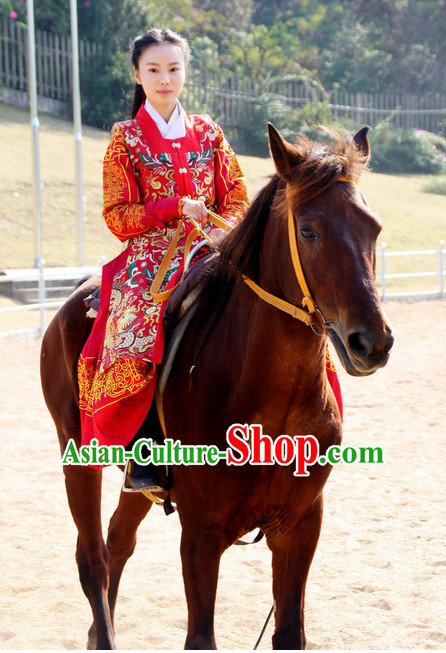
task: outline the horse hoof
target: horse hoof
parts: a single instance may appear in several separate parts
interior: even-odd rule
[[[96,648],[96,635],[95,630],[94,623],[93,623],[88,632],[88,637],[86,649],[89,650],[95,650]]]

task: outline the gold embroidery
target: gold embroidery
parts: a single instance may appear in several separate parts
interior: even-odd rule
[[[79,406],[87,415],[91,416],[105,407],[117,402],[125,396],[135,395],[143,389],[152,379],[154,375],[154,366],[137,359],[117,359],[112,366],[105,372],[95,374],[95,366],[90,359],[85,359],[81,356],[79,360],[78,370],[80,397]]]
[[[329,371],[336,372],[336,368],[329,349],[328,345],[327,343],[326,350],[326,369]]]

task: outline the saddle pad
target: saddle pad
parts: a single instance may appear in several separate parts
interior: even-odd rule
[[[163,321],[166,332],[163,361],[158,370],[157,392],[162,396],[176,355],[185,332],[197,308],[195,302],[201,290],[200,281],[208,266],[217,254],[213,253],[201,258],[191,267],[182,283],[169,300],[164,311]]]

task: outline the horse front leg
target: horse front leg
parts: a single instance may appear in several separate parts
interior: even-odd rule
[[[111,518],[108,531],[107,546],[110,555],[109,564],[109,580],[108,599],[112,623],[114,623],[114,615],[119,585],[122,573],[126,563],[133,553],[136,545],[136,535],[138,527],[154,504],[140,492],[128,493],[121,491],[118,507]]]
[[[109,554],[102,535],[101,510],[101,497],[102,471],[86,467],[70,466],[64,466],[66,488],[70,509],[78,531],[78,537],[76,555],[80,581],[84,592],[90,602],[94,621],[94,631],[90,630],[89,634],[88,649],[95,648],[99,650],[106,650],[115,649],[114,636],[108,601],[109,571],[108,566]]]
[[[283,532],[277,532],[267,537],[268,546],[272,550],[273,592],[275,607],[275,631],[272,638],[273,648],[282,650],[299,649],[305,649],[306,641],[304,626],[304,603],[306,582],[319,537],[322,519],[322,497],[320,497],[311,508],[304,518],[300,520],[294,530]]]
[[[226,537],[212,524],[207,527],[202,524],[191,525],[188,519],[182,519],[183,527],[181,542],[181,553],[183,576],[188,609],[188,630],[184,649],[200,649],[205,650],[216,649],[216,645],[214,633],[214,614],[220,559],[225,547],[224,542]]]

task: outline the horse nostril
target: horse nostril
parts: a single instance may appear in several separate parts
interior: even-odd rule
[[[393,334],[391,330],[389,329],[388,328],[388,333],[386,345],[385,349],[385,353],[389,353],[392,348],[394,344],[395,339]]]
[[[348,344],[351,351],[355,354],[362,357],[368,356],[372,353],[373,349],[373,345],[371,341],[362,333],[358,332],[352,332],[348,337]]]

